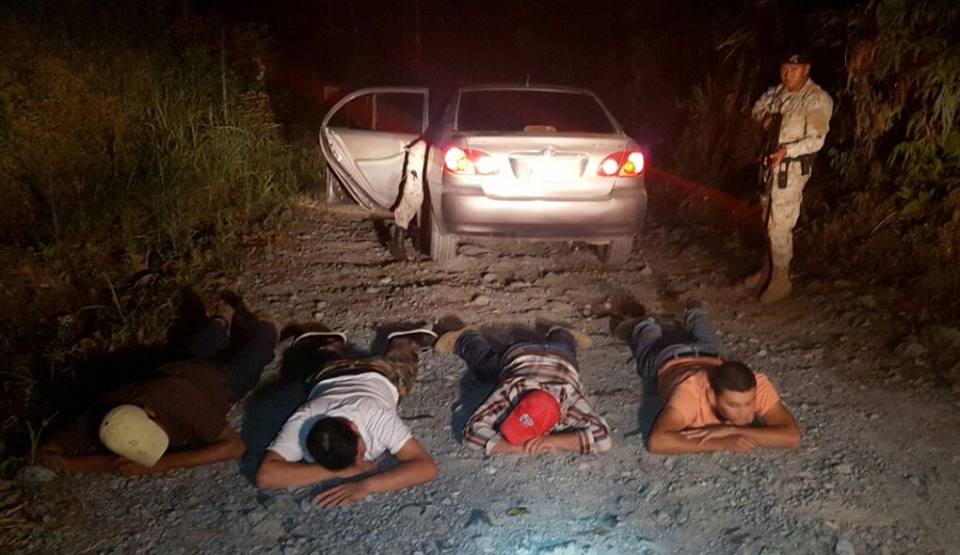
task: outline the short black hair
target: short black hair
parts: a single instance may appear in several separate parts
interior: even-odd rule
[[[747,366],[741,362],[733,361],[727,361],[719,366],[707,372],[710,385],[714,392],[718,394],[724,391],[729,390],[737,392],[744,392],[756,388],[757,383],[755,373]]]
[[[357,433],[350,427],[346,419],[334,417],[325,417],[317,421],[309,431],[306,438],[306,449],[315,461],[326,469],[335,471],[347,468],[355,461],[358,449],[359,438]]]

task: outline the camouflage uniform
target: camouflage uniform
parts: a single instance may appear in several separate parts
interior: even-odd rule
[[[785,188],[777,187],[777,167],[770,174],[771,183],[766,184],[768,193],[763,200],[763,215],[769,236],[770,258],[774,272],[788,273],[793,254],[793,229],[798,219],[802,203],[803,189],[810,176],[810,171],[803,173],[800,157],[814,154],[822,148],[828,130],[833,108],[833,100],[823,89],[809,79],[798,91],[790,92],[782,85],[770,88],[754,105],[752,115],[755,120],[762,121],[767,115],[782,114],[779,136],[779,147],[786,149],[785,164],[787,175]]]
[[[384,375],[396,388],[401,399],[411,395],[418,371],[419,355],[421,347],[417,342],[408,338],[400,337],[389,341],[386,353],[382,356],[377,356],[354,358],[343,356],[343,342],[323,342],[315,346],[305,344],[302,348],[311,349],[325,361],[305,379],[310,387],[323,380],[350,375],[355,375],[372,372]]]

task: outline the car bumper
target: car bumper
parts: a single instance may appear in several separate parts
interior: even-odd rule
[[[486,197],[478,187],[445,187],[441,194],[441,213],[440,220],[446,232],[466,236],[482,236],[561,240],[599,240],[620,238],[635,235],[640,229],[644,221],[647,202],[647,194],[642,185],[633,187],[613,189],[608,197],[585,199],[502,199]]]

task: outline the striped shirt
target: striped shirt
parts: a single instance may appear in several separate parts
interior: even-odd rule
[[[578,371],[574,363],[559,355],[552,353],[544,353],[533,346],[519,345],[506,353],[503,366],[497,387],[472,416],[465,427],[463,438],[466,445],[474,449],[484,449],[488,455],[501,437],[497,429],[516,403],[528,392],[539,389],[547,391],[559,401],[561,412],[560,420],[550,432],[577,432],[581,454],[599,453],[609,450],[612,445],[608,424],[594,409],[583,393]]]

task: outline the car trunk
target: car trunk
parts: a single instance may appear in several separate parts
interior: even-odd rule
[[[621,136],[585,135],[574,136],[551,134],[526,135],[475,135],[462,138],[462,144],[467,147],[481,150],[499,161],[500,173],[479,181],[486,196],[504,198],[594,198],[609,196],[617,178],[597,176],[597,167],[606,156],[626,148],[627,139]]]

